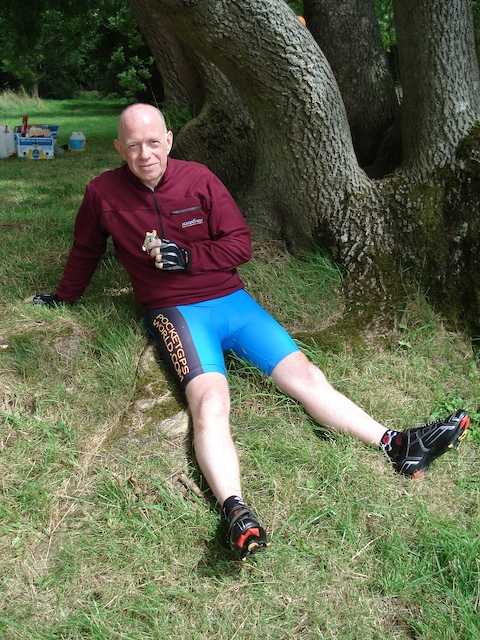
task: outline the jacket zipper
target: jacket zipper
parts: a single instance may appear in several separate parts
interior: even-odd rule
[[[160,235],[160,239],[165,239],[165,237],[163,223],[160,210],[155,196],[155,193],[152,194],[155,210],[158,218]]]

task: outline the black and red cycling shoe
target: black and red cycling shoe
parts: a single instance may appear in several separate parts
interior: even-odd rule
[[[257,517],[245,504],[239,504],[231,510],[228,519],[228,537],[231,548],[238,553],[242,560],[255,553],[259,550],[267,546],[266,532],[259,522]]]
[[[444,420],[440,420],[396,434],[390,447],[385,450],[397,472],[416,479],[423,477],[425,471],[433,461],[449,449],[458,447],[465,436],[470,424],[470,418],[466,411],[458,410]]]

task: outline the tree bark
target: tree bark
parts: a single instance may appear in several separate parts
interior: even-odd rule
[[[175,23],[177,37],[182,43],[187,42],[221,70],[244,100],[255,123],[255,171],[253,185],[243,201],[250,221],[260,236],[283,238],[293,251],[310,245],[321,237],[327,242],[345,269],[347,283],[356,282],[350,289],[357,302],[361,301],[379,291],[386,300],[392,290],[388,285],[392,243],[379,192],[359,167],[355,156],[344,106],[332,71],[319,47],[286,5],[275,0],[205,1],[156,0],[164,14]]]
[[[393,82],[382,45],[379,27],[375,13],[373,0],[304,0],[305,17],[309,30],[328,60],[340,89],[345,106],[350,127],[355,151],[361,166],[369,165],[374,161],[378,148],[388,129],[392,126],[398,106]]]
[[[202,79],[191,59],[192,53],[187,53],[175,35],[174,23],[168,19],[160,9],[158,3],[150,3],[144,0],[135,0],[130,5],[143,35],[154,56],[155,60],[163,81],[166,103],[188,105],[194,114],[198,113],[204,100],[204,88]]]
[[[428,151],[409,137],[409,168],[423,168],[414,176],[407,170],[381,181],[370,181],[359,166],[355,155],[345,109],[333,72],[320,48],[283,1],[271,0],[142,0],[147,8],[153,3],[174,26],[176,36],[183,46],[188,46],[222,73],[245,105],[255,125],[255,144],[250,153],[254,163],[254,179],[242,199],[257,237],[282,238],[293,252],[319,242],[330,249],[343,268],[351,308],[364,312],[367,317],[395,304],[406,295],[405,288],[420,281],[430,287],[434,281],[436,291],[447,291],[453,268],[461,275],[464,264],[474,264],[467,259],[469,230],[474,224],[464,211],[450,221],[455,191],[449,181],[470,180],[454,162],[455,149],[480,111],[468,85],[478,83],[478,69],[473,68],[472,58],[460,59],[467,52],[469,21],[464,19],[462,29],[456,23],[454,29],[459,44],[455,50],[446,25],[458,19],[461,7],[466,7],[466,0],[438,0],[440,17],[434,21],[430,11],[431,0],[421,0],[414,5],[421,17],[415,23],[422,26],[421,43],[416,45],[423,58],[412,73],[421,73],[416,83],[405,78],[409,96],[403,124],[406,134],[413,115],[411,91],[425,80],[431,91],[422,97],[419,120],[412,125]],[[455,178],[432,175],[437,166],[445,166],[448,159],[455,168]],[[427,94],[442,104],[432,104],[432,114],[440,133],[429,126]],[[460,95],[470,100],[459,103],[454,94],[454,87],[461,89]],[[408,0],[410,15],[414,13],[413,0]],[[446,93],[444,102],[440,101],[443,89]]]
[[[186,2],[171,0],[160,0],[155,4],[160,4],[167,15],[175,19],[179,39],[187,40],[209,60],[218,66],[244,99],[255,122],[256,132],[256,178],[265,190],[264,199],[269,209],[285,208],[285,196],[290,200],[308,197],[298,185],[309,181],[313,199],[322,202],[325,196],[336,210],[339,206],[338,198],[332,198],[333,192],[337,193],[339,182],[363,184],[366,178],[356,162],[345,112],[333,74],[317,46],[286,5],[272,0],[261,2],[257,0],[204,2]],[[317,220],[307,214],[306,225],[310,237]],[[277,196],[279,184],[283,185],[281,200]],[[331,208],[320,204],[324,211]]]
[[[254,158],[249,151],[253,143],[253,123],[240,97],[222,73],[192,48],[188,38],[182,41],[178,38],[176,21],[168,16],[159,3],[151,0],[131,0],[130,4],[143,34],[154,56],[163,78],[167,103],[186,105],[190,108],[194,117],[175,137],[172,155],[177,158],[193,160],[204,163],[236,194],[250,183]]]
[[[173,156],[182,159],[192,159],[205,164],[222,180],[233,193],[238,194],[247,189],[251,185],[254,162],[254,157],[251,152],[255,142],[253,122],[240,97],[220,70],[213,64],[199,60],[198,64],[201,71],[204,87],[205,98],[199,114],[182,128],[174,141]]]
[[[452,164],[457,146],[478,118],[480,109],[479,74],[475,48],[471,0],[394,0],[395,20],[398,41],[400,72],[403,91],[402,112],[402,145],[404,157],[404,168],[412,178],[423,179],[437,168]]]

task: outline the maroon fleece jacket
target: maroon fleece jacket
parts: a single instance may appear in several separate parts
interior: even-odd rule
[[[217,177],[203,165],[169,158],[166,171],[156,188],[152,191],[133,175],[126,165],[102,174],[89,183],[75,221],[74,240],[56,295],[67,301],[75,301],[83,294],[105,249],[108,236],[112,237],[117,257],[129,274],[137,302],[149,309],[198,302],[226,295],[244,287],[235,267],[251,258],[250,232],[244,218],[229,192]],[[159,237],[173,241],[192,252],[187,272],[164,271],[157,269],[152,258],[142,250],[145,234],[155,229]]]

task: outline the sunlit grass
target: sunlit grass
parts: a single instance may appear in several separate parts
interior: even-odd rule
[[[48,103],[37,97],[33,97],[21,90],[17,91],[8,90],[0,91],[0,113],[2,116],[4,112],[9,114],[12,113],[29,110],[34,110],[37,112],[44,112],[48,110]]]
[[[77,101],[45,101],[30,117],[60,123],[63,140],[75,129],[86,132],[87,151],[44,162],[11,159],[0,162],[1,303],[0,318],[0,636],[8,640],[101,639],[150,640],[174,637],[179,639],[324,638],[331,640],[477,638],[480,631],[478,619],[478,546],[480,479],[478,465],[480,374],[467,337],[448,329],[420,296],[400,312],[397,328],[377,338],[340,324],[343,308],[340,271],[323,255],[317,252],[294,258],[274,246],[255,246],[255,260],[241,270],[249,289],[282,321],[334,384],[389,427],[403,427],[444,414],[463,404],[476,419],[470,437],[461,449],[444,455],[424,482],[413,483],[395,475],[378,452],[346,436],[332,435],[312,422],[295,402],[284,396],[253,367],[237,359],[229,359],[233,431],[241,461],[245,495],[259,513],[269,530],[272,547],[249,563],[236,563],[226,548],[219,515],[198,472],[188,442],[166,439],[158,428],[131,431],[138,394],[139,364],[146,342],[127,278],[109,248],[80,304],[55,311],[31,306],[27,301],[34,291],[51,291],[59,279],[70,245],[74,216],[87,181],[101,171],[119,164],[111,143],[122,102],[108,101],[97,104],[84,98]],[[188,491],[185,496],[171,483],[171,473],[180,469],[204,489],[206,500]],[[11,124],[17,123],[22,106],[0,112]],[[158,381],[156,367],[148,384]]]

